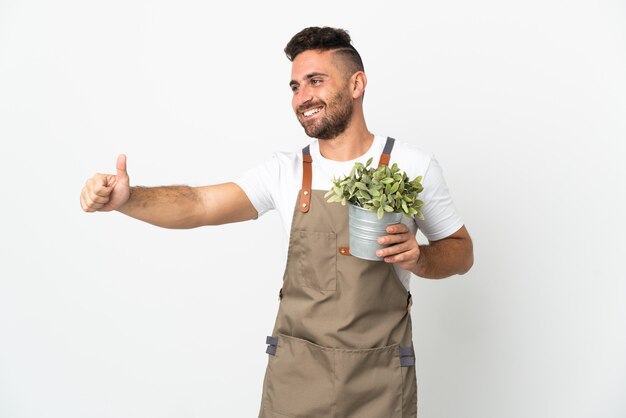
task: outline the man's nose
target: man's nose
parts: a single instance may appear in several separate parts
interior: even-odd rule
[[[312,90],[307,86],[303,86],[298,89],[294,98],[294,100],[297,106],[300,106],[309,102],[313,100]]]

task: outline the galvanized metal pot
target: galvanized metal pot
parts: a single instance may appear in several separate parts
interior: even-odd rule
[[[361,208],[348,203],[349,209],[349,244],[350,252],[353,256],[368,260],[380,261],[384,258],[376,256],[376,251],[387,246],[378,244],[377,239],[382,236],[387,235],[386,228],[387,226],[400,223],[404,213],[385,212],[382,218],[378,220],[376,212]]]

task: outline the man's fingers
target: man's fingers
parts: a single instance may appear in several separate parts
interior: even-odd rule
[[[81,193],[80,197],[80,201],[81,207],[84,211],[88,212],[90,211],[87,204],[86,204],[84,196],[84,193]]]
[[[393,244],[401,242],[407,241],[411,238],[411,234],[399,234],[383,236],[378,238],[378,243],[382,245]]]
[[[93,176],[93,177],[86,180],[84,188],[94,189],[98,189],[108,187],[107,183],[109,180],[107,175],[98,173]]]
[[[390,263],[401,263],[409,261],[416,260],[419,258],[419,252],[417,248],[412,248],[412,249],[402,252],[398,254],[394,254],[390,256],[385,256],[384,261]],[[401,265],[402,269],[404,267]]]
[[[409,230],[408,226],[402,223],[391,225],[390,225],[386,227],[386,232],[390,234],[396,234],[409,232]]]
[[[89,191],[81,194],[81,205],[84,211],[92,212],[101,208],[108,202],[108,198],[101,197],[94,195],[90,195]]]
[[[124,154],[120,154],[117,159],[116,164],[117,176],[124,178],[128,177],[127,171],[126,160],[126,155]]]
[[[402,253],[411,250],[413,247],[406,241],[401,243],[387,247],[377,251],[377,255],[383,257]]]
[[[100,204],[104,205],[105,204],[109,201],[109,197],[111,189],[109,188],[107,194],[107,190],[101,190],[98,192],[93,191],[89,193],[89,201],[94,203],[96,204]]]
[[[93,186],[90,190],[92,191],[95,196],[106,197],[108,198],[113,190],[117,181],[116,176],[110,175],[104,175],[102,179],[95,181]]]
[[[82,194],[81,192],[80,201],[82,209],[86,212],[94,212],[101,208],[104,205],[100,203],[97,203],[91,200],[87,195],[85,191],[84,190]]]
[[[95,176],[87,180],[81,194],[80,200],[83,210],[89,212],[93,212],[98,210],[104,206],[108,202],[115,183],[115,176],[96,174]]]
[[[92,178],[87,180],[84,189],[89,195],[95,195],[105,197],[109,196],[115,184],[115,176],[111,175],[97,174]]]

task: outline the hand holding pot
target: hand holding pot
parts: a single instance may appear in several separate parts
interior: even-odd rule
[[[382,245],[388,245],[390,246],[377,251],[376,255],[380,257],[384,257],[384,261],[388,263],[396,263],[401,268],[410,271],[414,271],[417,265],[420,255],[420,249],[415,236],[405,224],[400,223],[393,225],[387,226],[386,231],[389,235],[378,238],[378,243]]]

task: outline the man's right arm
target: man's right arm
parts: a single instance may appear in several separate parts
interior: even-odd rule
[[[245,193],[236,183],[227,183],[201,187],[179,186],[147,187],[130,187],[126,166],[126,156],[120,155],[116,163],[117,174],[97,174],[88,180],[83,188],[80,198],[82,209],[87,212],[116,210],[134,218],[165,228],[185,229],[208,225],[216,225],[254,219],[259,215]]]

